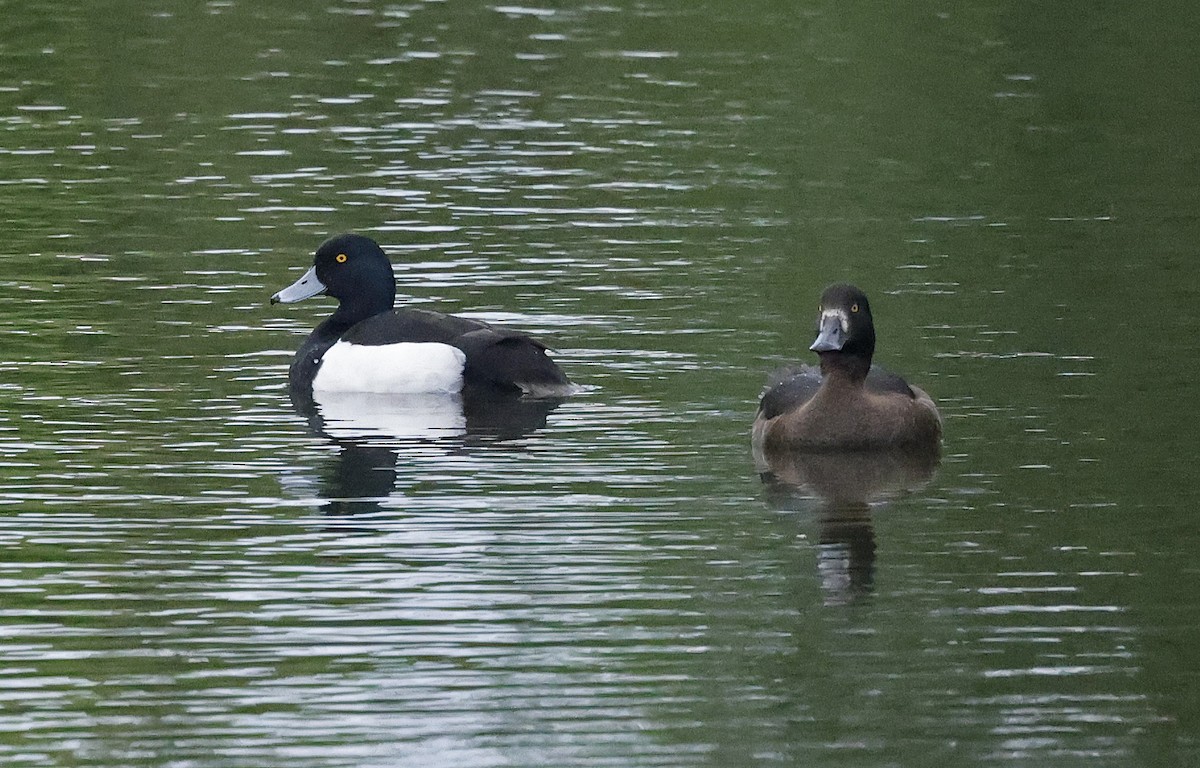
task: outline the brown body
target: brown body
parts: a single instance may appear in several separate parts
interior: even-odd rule
[[[938,445],[941,435],[941,420],[936,407],[928,394],[913,386],[911,395],[895,391],[877,392],[869,390],[863,380],[854,380],[842,372],[836,370],[824,376],[821,386],[813,396],[798,407],[768,418],[761,411],[753,426],[752,438],[755,445],[767,451],[798,450],[807,451],[856,450],[890,448],[908,445],[917,446]]]

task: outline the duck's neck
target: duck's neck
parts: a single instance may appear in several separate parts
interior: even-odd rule
[[[316,360],[344,334],[359,322],[379,313],[366,314],[359,312],[349,312],[345,304],[341,304],[335,312],[315,327],[297,354],[297,361],[305,357],[313,358],[314,365]]]
[[[863,385],[871,366],[871,356],[835,351],[819,353],[821,371],[824,380],[830,384],[859,386]]]
[[[353,309],[347,302],[342,302],[331,316],[319,326],[329,332],[336,331],[335,337],[340,335],[358,323],[368,318],[389,310],[392,306],[390,302],[375,301],[377,302],[354,302]]]

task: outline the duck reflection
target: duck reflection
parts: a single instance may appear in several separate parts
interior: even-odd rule
[[[461,393],[399,396],[363,393],[342,393],[314,398],[311,393],[291,391],[293,406],[307,421],[313,432],[332,441],[339,448],[335,457],[320,477],[319,496],[327,500],[321,509],[328,515],[355,515],[380,511],[395,487],[401,450],[406,445],[437,445],[449,450],[497,443],[520,437],[545,426],[549,414],[561,403],[562,399],[532,399],[497,390],[466,388]]]
[[[939,450],[887,450],[815,453],[782,452],[772,453],[755,452],[755,463],[767,491],[768,504],[777,509],[815,513],[817,523],[818,566],[825,605],[848,605],[872,593],[876,558],[876,544],[871,509],[925,484],[932,478],[939,461]]]

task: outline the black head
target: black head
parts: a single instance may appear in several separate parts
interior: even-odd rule
[[[316,251],[312,268],[291,286],[275,294],[271,301],[289,303],[323,293],[338,299],[341,304],[333,317],[343,323],[351,324],[391,309],[394,303],[396,290],[392,265],[378,244],[370,238],[353,234],[342,234],[327,240]]]
[[[855,286],[847,284],[835,284],[826,288],[821,297],[817,327],[817,337],[810,349],[817,352],[821,359],[823,370],[832,365],[847,370],[857,378],[865,377],[870,367],[875,347],[875,334],[869,302],[865,294]]]
[[[342,234],[329,239],[317,249],[314,259],[314,267],[317,279],[325,286],[327,294],[344,302],[355,302],[376,307],[375,314],[392,308],[395,297],[395,279],[391,263],[378,244],[368,237],[352,234]]]

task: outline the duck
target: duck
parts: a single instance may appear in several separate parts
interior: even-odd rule
[[[425,309],[395,307],[396,287],[392,263],[376,241],[364,235],[349,233],[328,238],[315,252],[312,265],[298,280],[271,296],[271,304],[298,302],[322,294],[338,300],[337,309],[314,329],[299,348],[289,368],[289,382],[294,397],[310,398],[333,393],[371,393],[397,395],[456,394],[465,390],[510,393],[533,398],[564,398],[578,389],[548,353],[547,345],[523,332],[494,326],[481,321]]]
[[[809,365],[785,368],[772,375],[762,395],[752,427],[752,444],[756,453],[896,450],[939,451],[942,437],[942,418],[933,399],[923,390],[908,383],[902,377],[872,364],[876,343],[875,328],[868,298],[862,290],[851,284],[840,283],[828,286],[822,293],[818,310],[817,337],[810,347],[819,357],[819,369]]]

